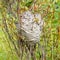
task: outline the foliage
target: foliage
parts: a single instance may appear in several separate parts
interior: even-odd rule
[[[18,4],[18,0],[0,0],[0,60],[18,60],[18,58],[16,52],[18,49],[17,41],[18,39],[17,30],[15,24],[17,21],[18,23],[19,14],[25,12],[23,11],[30,10],[32,8],[31,12],[32,11],[34,13],[38,12],[39,13],[41,14],[43,19],[44,19],[45,22],[43,31],[44,33],[43,32],[40,40],[40,45],[44,47],[43,49],[38,51],[38,47],[37,45],[37,50],[36,55],[38,60],[39,56],[42,56],[42,52],[44,52],[42,50],[44,49],[46,55],[45,56],[46,60],[50,60],[48,59],[53,60],[51,59],[56,60],[60,60],[60,56],[59,58],[60,54],[60,1],[58,0],[38,0],[35,2],[34,2],[35,0],[34,1],[32,0],[25,0],[19,1],[19,2]],[[35,5],[32,7],[31,7],[34,3]],[[41,52],[40,53],[40,54],[37,53]]]

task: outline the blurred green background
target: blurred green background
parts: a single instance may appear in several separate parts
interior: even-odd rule
[[[41,14],[45,22],[43,31],[45,32],[41,34],[43,34],[43,35],[40,40],[40,44],[42,47],[43,45],[45,49],[46,59],[47,60],[60,60],[60,0],[37,0],[35,4],[37,5],[34,7],[36,9],[31,11],[36,12],[37,12]],[[5,24],[4,20],[5,22],[4,17],[5,17],[8,27],[9,32],[13,38],[13,41],[16,42],[17,38],[15,34],[13,33],[16,32],[16,27],[14,23],[17,22],[18,18],[17,19],[17,11],[16,13],[18,3],[17,0],[13,1],[15,0],[8,0],[10,1],[6,0],[0,0],[0,60],[18,60],[18,57],[16,53],[13,45],[12,44],[11,42],[10,44],[9,37],[6,32],[5,30],[6,28],[4,22]],[[23,0],[19,3],[19,7],[21,8],[18,13],[21,12],[21,13],[25,11],[25,10],[29,10],[31,5],[34,4],[33,0]],[[38,53],[39,52],[36,52],[37,60],[39,56]],[[41,56],[42,52],[40,49],[40,54]],[[11,7],[9,6],[11,3]]]

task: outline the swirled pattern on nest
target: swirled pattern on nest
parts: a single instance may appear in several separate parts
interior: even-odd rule
[[[21,29],[22,36],[26,37],[25,38],[24,40],[28,41],[39,42],[42,30],[44,21],[43,20],[41,17],[42,16],[38,13],[33,14],[31,11],[26,11],[22,13],[20,19],[21,17],[21,27],[19,28],[17,24],[17,29],[20,30]]]

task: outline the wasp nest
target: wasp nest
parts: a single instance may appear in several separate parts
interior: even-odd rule
[[[42,30],[44,21],[42,19],[40,14],[38,13],[33,14],[31,11],[26,11],[21,14],[21,19],[20,17],[21,21],[21,27],[17,25],[17,28],[18,30],[21,29],[22,36],[26,39],[23,40],[28,41],[39,42]],[[19,29],[19,27],[20,27],[20,28]]]

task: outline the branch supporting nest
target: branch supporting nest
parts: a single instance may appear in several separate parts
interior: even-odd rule
[[[23,60],[24,54],[24,52],[27,56],[26,55],[26,60],[30,59],[35,60],[36,60],[35,51],[36,53],[36,43],[30,41],[26,41],[20,40],[18,41],[18,45],[20,52],[20,56],[19,60]]]

